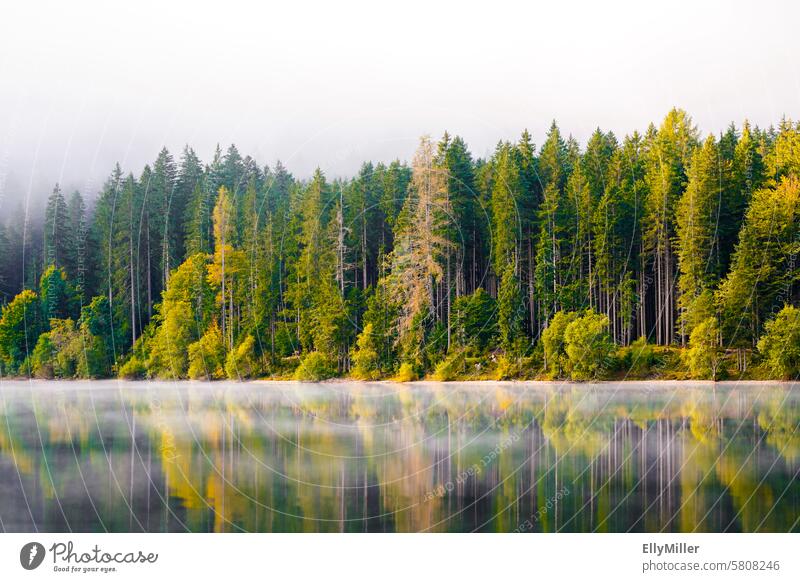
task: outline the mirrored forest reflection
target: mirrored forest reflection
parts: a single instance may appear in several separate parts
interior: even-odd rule
[[[787,532],[800,530],[800,384],[660,384],[637,383],[588,385],[499,383],[469,384],[250,383],[4,382],[0,386],[0,521],[3,531],[120,531],[407,532],[411,531],[654,532]]]

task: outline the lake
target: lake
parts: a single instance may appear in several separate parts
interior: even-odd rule
[[[800,384],[762,383],[658,383],[636,382],[592,384],[528,383],[254,383],[4,381],[0,381],[0,528],[7,532],[184,532],[472,532],[800,532]]]

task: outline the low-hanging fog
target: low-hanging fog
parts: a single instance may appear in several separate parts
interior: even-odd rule
[[[215,146],[236,143],[241,153],[271,166],[278,158],[297,176],[305,177],[318,166],[331,176],[352,175],[363,160],[409,159],[420,134],[440,135],[445,129],[463,136],[476,156],[486,155],[500,139],[515,139],[526,126],[539,145],[552,119],[583,143],[597,123],[621,135],[657,121],[674,105],[687,109],[703,132],[717,132],[746,118],[765,127],[785,116],[797,118],[800,99],[800,38],[796,33],[799,6],[786,2],[670,2],[659,11],[639,2],[550,2],[519,4],[511,2],[279,2],[268,5],[231,2],[114,2],[5,2],[0,10],[0,215],[22,204],[40,205],[57,182],[92,199],[115,162],[136,174],[166,145],[176,156],[187,142],[208,162]]]

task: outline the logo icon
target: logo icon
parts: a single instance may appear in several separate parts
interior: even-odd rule
[[[43,545],[37,542],[29,542],[23,546],[20,552],[20,562],[23,568],[27,570],[33,570],[40,566],[45,557],[45,549]]]

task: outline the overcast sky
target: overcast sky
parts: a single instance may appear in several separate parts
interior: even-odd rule
[[[278,158],[297,176],[306,177],[318,165],[331,176],[352,174],[364,160],[410,159],[419,134],[438,136],[446,129],[465,138],[476,156],[485,156],[500,139],[515,139],[526,126],[540,145],[551,119],[583,142],[597,125],[621,135],[660,120],[673,104],[687,109],[703,132],[719,132],[731,121],[750,120],[763,126],[800,115],[800,40],[797,2],[582,2],[558,0],[519,4],[495,0],[471,3],[422,1],[312,3],[286,0],[271,5],[220,0],[213,2],[3,2],[0,6],[0,213],[26,199],[46,196],[55,181],[93,196],[117,160],[136,175],[166,145],[177,157],[186,142],[207,162],[216,144],[236,143],[241,152],[271,165]]]

